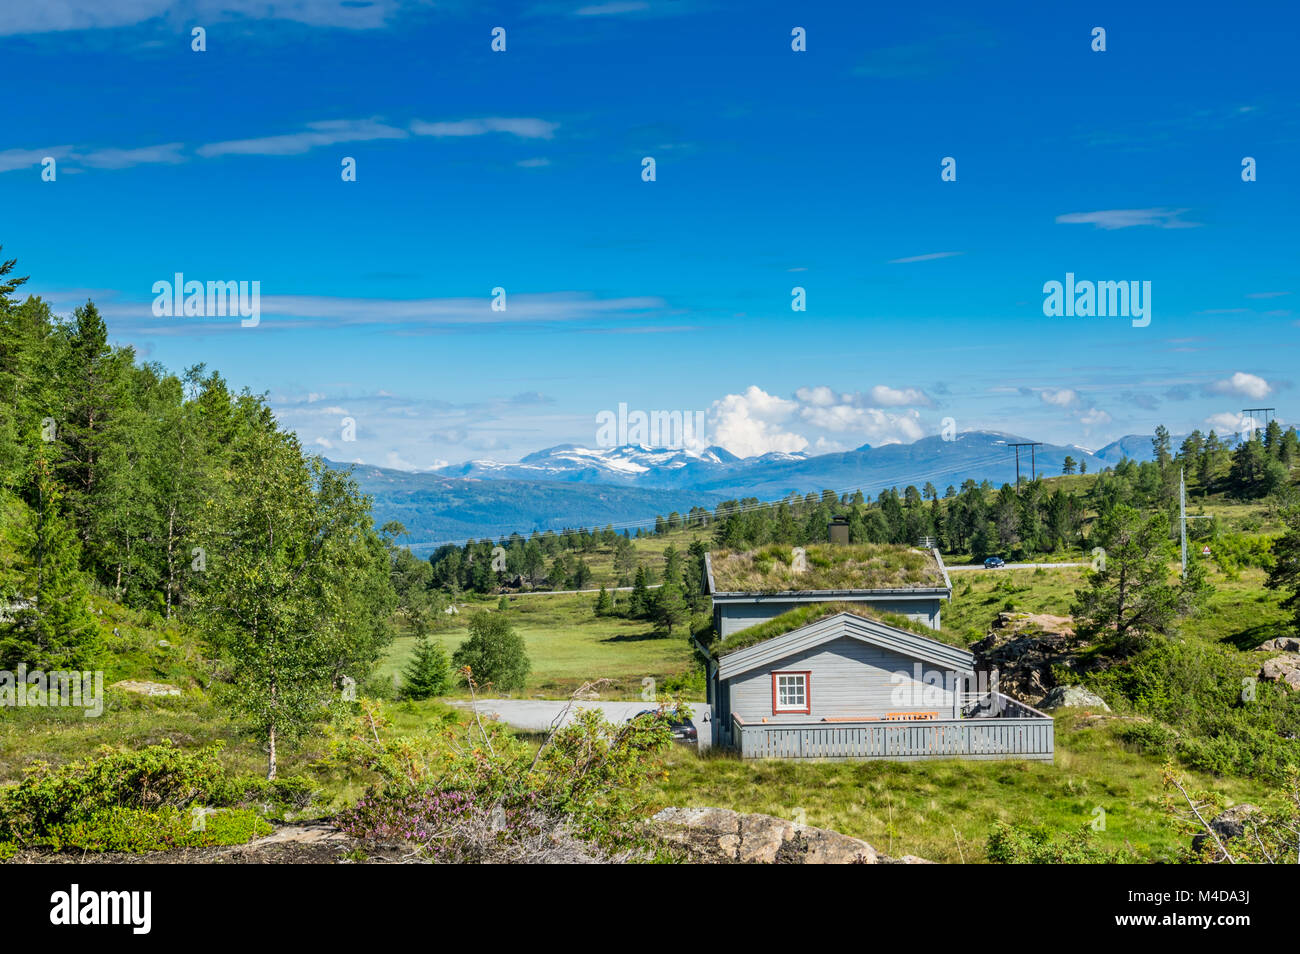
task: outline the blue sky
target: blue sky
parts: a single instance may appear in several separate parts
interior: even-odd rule
[[[337,459],[419,469],[474,458],[512,459],[561,441],[594,445],[598,412],[618,408],[706,411],[709,439],[743,456],[774,450],[829,451],[937,434],[943,421],[1095,448],[1126,433],[1232,426],[1243,407],[1270,406],[1294,423],[1300,284],[1295,224],[1300,205],[1300,81],[1292,48],[1300,17],[1292,4],[1255,4],[1248,15],[1195,4],[1134,10],[1130,4],[925,4],[898,10],[857,5],[573,0],[506,5],[318,0],[49,0],[0,10],[0,62],[20,81],[0,144],[0,243],[62,314],[93,296],[117,340],[175,371],[200,361],[269,399],[308,447]],[[187,279],[260,281],[261,320],[153,316],[153,284],[180,271]],[[1110,317],[1045,317],[1043,284],[1072,274],[1090,280],[1151,281],[1151,324]],[[790,310],[792,287],[806,288],[807,311]],[[940,181],[942,158],[956,158],[957,181]],[[792,28],[806,28],[807,51],[791,50]],[[190,50],[193,27],[206,29],[206,52]],[[341,181],[343,157],[356,159],[357,181]],[[506,28],[506,52],[490,50],[495,26]],[[1257,181],[1241,181],[1245,156],[1257,160]],[[1106,52],[1091,50],[1093,27],[1106,29]],[[656,159],[656,181],[641,180],[645,156]],[[506,311],[489,307],[495,287],[506,289]],[[56,180],[42,181],[44,157],[55,159]]]

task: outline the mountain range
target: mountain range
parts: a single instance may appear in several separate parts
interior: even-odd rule
[[[1029,442],[1026,438],[992,431],[968,431],[948,440],[932,435],[910,444],[864,445],[850,451],[829,454],[773,453],[743,459],[716,445],[700,450],[676,450],[629,445],[596,449],[567,444],[544,449],[511,464],[481,459],[421,472],[331,463],[340,468],[351,466],[362,490],[372,496],[377,523],[399,520],[406,527],[412,547],[574,526],[652,526],[654,516],[742,497],[776,500],[793,492],[802,494],[826,489],[874,496],[887,487],[932,484],[941,492],[968,479],[999,484],[1016,480],[1016,456],[1012,444]],[[1067,455],[1094,473],[1125,458],[1150,459],[1151,438],[1131,434],[1094,451],[1075,445],[1040,444],[1031,455],[1039,476],[1059,475]],[[1031,449],[1020,448],[1020,475],[1030,477]]]

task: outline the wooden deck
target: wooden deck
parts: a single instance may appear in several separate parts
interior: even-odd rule
[[[996,717],[935,720],[894,723],[874,720],[825,722],[745,723],[733,717],[730,742],[745,759],[877,759],[914,760],[952,758],[973,760],[1016,759],[1052,761],[1054,756],[1054,723],[1051,718],[1018,703],[1007,715]]]

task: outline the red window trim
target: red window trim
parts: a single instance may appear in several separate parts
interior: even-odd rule
[[[811,671],[805,670],[781,670],[771,672],[772,698],[772,715],[791,714],[811,714]],[[805,679],[805,707],[799,709],[791,708],[778,708],[778,700],[777,677],[783,675],[803,675]]]

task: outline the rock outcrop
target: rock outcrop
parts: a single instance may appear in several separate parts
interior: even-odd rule
[[[1109,707],[1101,697],[1078,685],[1054,687],[1039,704],[1039,708],[1049,711],[1059,708],[1073,707],[1099,709],[1103,711],[1110,711]]]
[[[998,669],[1001,692],[1038,706],[1055,686],[1052,666],[1074,667],[1073,649],[1075,638],[1073,620],[1069,617],[1011,612],[1000,612],[989,635],[971,647],[980,670]]]
[[[721,808],[666,808],[653,817],[652,824],[659,837],[665,842],[682,850],[691,861],[713,863],[800,864],[843,864],[930,863],[910,855],[895,859],[882,855],[866,842],[834,831],[799,824],[792,821],[762,814],[744,814]]]
[[[1259,678],[1265,681],[1282,683],[1293,690],[1300,691],[1300,654],[1288,654],[1269,659],[1264,663],[1259,672]]]
[[[1300,653],[1300,638],[1292,637],[1278,637],[1264,642],[1257,648],[1261,650],[1269,650],[1287,653]]]
[[[155,682],[132,680],[124,680],[112,684],[110,688],[132,693],[149,696],[181,696],[181,689],[175,686]]]

